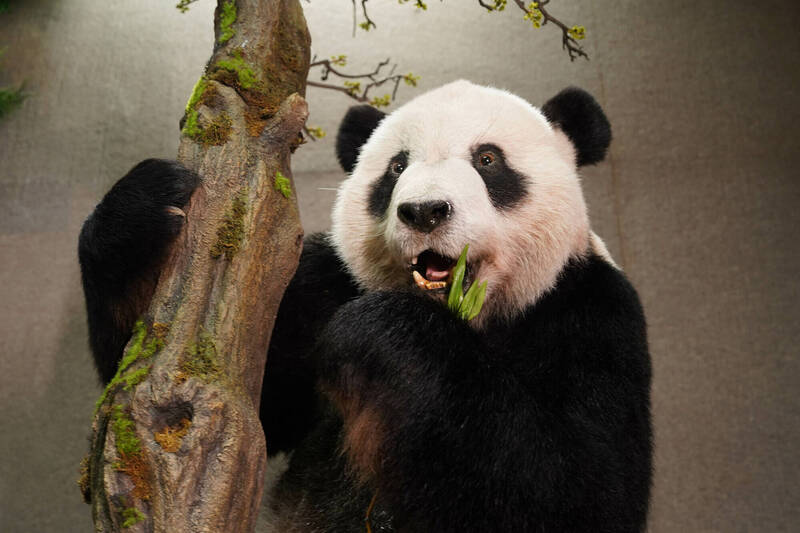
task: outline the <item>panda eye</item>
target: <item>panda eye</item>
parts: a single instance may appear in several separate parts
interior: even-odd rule
[[[395,161],[391,163],[390,168],[391,172],[397,175],[401,174],[405,169],[405,163],[402,161]]]
[[[488,166],[494,163],[496,159],[496,157],[494,153],[487,151],[480,153],[478,159],[481,166]]]

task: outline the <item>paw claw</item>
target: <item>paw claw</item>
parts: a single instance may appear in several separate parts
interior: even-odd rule
[[[169,214],[182,217],[184,218],[186,217],[186,213],[180,208],[175,206],[170,205],[165,208],[166,212]]]

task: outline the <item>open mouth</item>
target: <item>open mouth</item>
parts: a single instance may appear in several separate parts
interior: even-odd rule
[[[457,262],[457,258],[453,258],[441,255],[428,248],[427,250],[412,258],[410,266],[414,283],[421,289],[429,291],[442,290],[447,288],[452,280],[452,272]],[[465,282],[470,270],[470,266],[468,262],[465,277]]]

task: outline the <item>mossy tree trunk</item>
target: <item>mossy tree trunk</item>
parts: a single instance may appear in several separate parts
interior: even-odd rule
[[[265,442],[257,414],[267,347],[280,298],[294,271],[303,241],[289,168],[290,151],[297,144],[307,113],[303,97],[309,61],[310,41],[299,0],[220,0],[215,15],[216,44],[205,75],[198,84],[187,107],[178,159],[204,178],[186,209],[186,224],[165,266],[149,309],[134,331],[117,375],[99,401],[93,424],[93,438],[85,486],[90,496],[97,531],[253,531],[260,502],[266,456]]]

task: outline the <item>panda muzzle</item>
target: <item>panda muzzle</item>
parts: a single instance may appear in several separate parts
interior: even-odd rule
[[[428,290],[442,289],[448,286],[456,260],[439,254],[429,249],[423,252],[411,260],[412,276],[414,281],[421,289]]]

